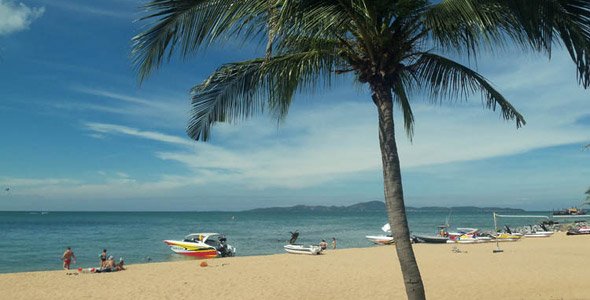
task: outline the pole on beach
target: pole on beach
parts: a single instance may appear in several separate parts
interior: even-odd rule
[[[503,251],[499,246],[499,241],[497,236],[496,239],[496,249],[493,249],[493,253],[502,253]],[[497,227],[496,213],[494,212],[493,211],[494,228],[496,234],[498,234]]]

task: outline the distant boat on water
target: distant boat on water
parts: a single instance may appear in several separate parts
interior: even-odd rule
[[[551,212],[554,215],[586,215],[587,213],[587,211],[586,210],[575,207],[565,209]]]

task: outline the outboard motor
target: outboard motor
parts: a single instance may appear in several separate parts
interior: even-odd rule
[[[295,232],[290,232],[291,234],[291,239],[289,240],[289,244],[294,244],[296,241],[299,235],[299,233],[297,229]]]
[[[217,251],[219,252],[221,257],[230,257],[234,255],[234,251],[232,246],[231,246],[226,243],[227,239],[223,236],[222,236],[220,237],[219,238],[219,246],[217,247]]]

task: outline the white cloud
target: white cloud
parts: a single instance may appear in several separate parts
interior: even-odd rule
[[[50,185],[54,185],[75,184],[80,181],[64,178],[44,178],[40,179],[26,178],[14,178],[0,177],[0,186],[13,187],[17,186],[20,187],[32,187]]]
[[[42,16],[45,10],[45,7],[37,8],[30,8],[23,3],[19,3],[9,0],[0,0],[0,36],[9,34],[27,29],[33,21]]]
[[[192,146],[193,144],[190,140],[176,136],[169,135],[157,132],[151,131],[144,131],[124,126],[110,124],[98,123],[85,123],[86,128],[96,133],[103,134],[120,134],[138,137],[151,140],[185,146]]]
[[[266,118],[258,118],[235,125],[219,124],[213,130],[214,141],[210,144],[196,143],[186,139],[154,132],[148,133],[137,129],[106,124],[87,126],[99,134],[119,133],[184,146],[193,145],[192,149],[162,150],[154,154],[160,159],[178,162],[192,172],[200,183],[225,182],[256,189],[277,188],[303,188],[362,175],[368,172],[378,174],[382,168],[378,140],[376,111],[367,94],[366,101],[328,101],[321,104],[300,106],[296,103],[290,115],[280,128]],[[396,116],[397,124],[396,130],[401,162],[403,169],[512,155],[546,147],[575,143],[582,144],[590,139],[589,129],[575,124],[576,120],[589,112],[578,108],[588,106],[588,92],[576,84],[574,67],[565,53],[556,53],[551,64],[545,61],[507,62],[505,68],[487,75],[494,82],[499,83],[499,89],[527,119],[527,125],[517,131],[514,122],[501,120],[500,113],[481,108],[477,97],[468,102],[436,106],[414,99],[414,111],[416,119],[415,136],[412,144],[407,140],[401,126],[401,116]],[[534,74],[534,84],[528,80],[527,73]]]
[[[198,194],[223,194],[229,186],[246,195],[262,190],[288,189],[294,192],[298,189],[321,186],[327,183],[354,184],[368,175],[377,177],[380,173],[381,160],[378,142],[376,110],[368,95],[361,95],[361,101],[353,101],[357,94],[347,98],[328,94],[323,97],[332,99],[312,105],[297,101],[285,123],[278,128],[275,122],[262,117],[237,124],[219,124],[213,128],[213,141],[209,143],[196,143],[184,137],[119,125],[102,123],[86,123],[85,127],[94,135],[117,138],[133,137],[162,143],[161,148],[152,154],[158,159],[176,163],[184,168],[174,174],[162,174],[155,170],[156,180],[141,180],[120,171],[104,172],[101,182],[81,182],[31,187],[30,192],[57,197],[83,197],[87,195],[112,198],[139,197],[165,197],[194,195],[194,190],[187,192],[191,187],[198,187]],[[413,106],[416,119],[415,137],[412,144],[406,138],[401,127],[401,116],[396,116],[396,130],[402,168],[424,171],[427,166],[505,156],[558,145],[587,142],[590,138],[588,128],[573,124],[577,119],[589,113],[583,108],[588,106],[588,91],[581,88],[575,82],[574,69],[566,54],[555,54],[552,63],[531,61],[516,63],[507,57],[499,71],[487,72],[485,65],[480,71],[498,85],[499,89],[525,116],[528,122],[524,128],[516,130],[513,122],[501,121],[499,113],[483,109],[474,98],[470,102],[436,106],[425,104],[415,97]],[[85,94],[105,97],[134,105],[150,106],[150,100],[103,91],[86,89]],[[534,74],[535,82],[529,80],[528,73]]]
[[[151,94],[150,97],[144,97],[137,94],[135,95],[124,94],[102,89],[90,88],[82,86],[74,86],[69,89],[89,97],[82,98],[81,101],[68,101],[63,103],[51,104],[56,108],[70,110],[89,110],[120,115],[132,119],[136,122],[145,124],[149,122],[150,126],[157,126],[163,128],[184,128],[187,119],[189,107],[189,102],[186,95],[168,95],[161,97],[155,97]],[[94,100],[100,100],[100,104],[93,104]]]
[[[74,1],[68,0],[51,0],[46,4],[56,7],[78,13],[94,15],[101,17],[109,17],[125,19],[130,19],[135,17],[133,10],[137,5],[131,1],[98,1],[78,0]]]

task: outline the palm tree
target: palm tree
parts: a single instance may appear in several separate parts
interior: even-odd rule
[[[463,56],[472,61],[483,51],[493,51],[498,48],[519,47],[524,52],[539,52],[549,56],[556,45],[564,45],[576,65],[579,83],[586,88],[590,85],[590,2],[585,0],[355,0],[153,0],[145,5],[145,17],[150,27],[133,39],[133,60],[141,80],[145,79],[167,59],[177,53],[186,58],[215,44],[231,41],[259,42],[266,50],[257,58],[222,65],[203,82],[191,88],[192,108],[187,133],[193,140],[206,141],[210,138],[210,127],[217,122],[232,122],[267,111],[280,120],[285,118],[295,93],[330,87],[334,76],[347,73],[349,78],[367,86],[371,92],[371,99],[378,111],[379,138],[382,157],[386,209],[396,243],[396,249],[409,299],[425,299],[425,292],[410,240],[405,210],[399,159],[394,128],[394,109],[401,110],[406,134],[412,138],[414,119],[411,107],[411,97],[426,96],[433,101],[464,99],[478,93],[487,108],[500,111],[503,118],[514,121],[517,128],[525,124],[524,118],[480,73],[448,57]]]

